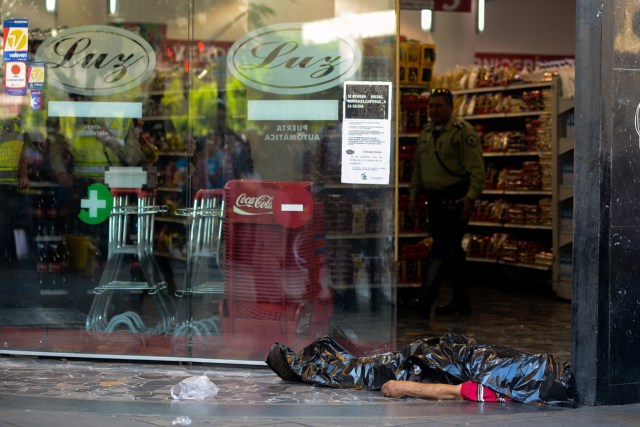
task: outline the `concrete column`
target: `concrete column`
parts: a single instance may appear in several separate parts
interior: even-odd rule
[[[640,7],[635,0],[616,0],[605,2],[598,0],[581,0],[577,4],[576,88],[575,109],[576,128],[574,198],[573,342],[571,363],[575,381],[575,391],[579,401],[590,405],[640,403],[640,336],[638,332],[640,296],[640,217],[638,213],[640,194],[637,190],[637,178],[640,174],[640,147],[638,141],[637,116],[640,103],[640,67],[638,60],[640,53],[640,34],[635,23],[640,13]]]

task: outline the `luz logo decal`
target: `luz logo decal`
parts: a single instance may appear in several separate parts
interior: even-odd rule
[[[351,38],[336,36],[335,40],[324,43],[314,43],[306,38],[304,25],[300,23],[287,23],[267,26],[246,34],[233,44],[227,57],[227,65],[232,74],[245,85],[266,92],[281,94],[305,94],[318,92],[338,85],[349,78],[358,70],[361,60],[361,50]]]

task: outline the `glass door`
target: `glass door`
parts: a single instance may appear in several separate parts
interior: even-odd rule
[[[32,2],[24,0],[1,5],[5,34],[2,142],[5,179],[0,184],[7,206],[0,220],[4,244],[0,336],[4,351],[89,354],[253,362],[263,361],[271,344],[276,341],[297,349],[324,335],[332,335],[355,353],[395,348],[396,263],[394,258],[395,214],[395,112],[396,9],[388,1],[342,0],[331,1],[137,0]]]

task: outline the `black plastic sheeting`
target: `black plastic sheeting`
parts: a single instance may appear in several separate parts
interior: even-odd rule
[[[273,344],[266,361],[270,368],[284,380],[338,388],[380,390],[383,384],[390,380],[407,380],[434,383],[457,384],[470,380],[483,385],[516,401],[529,404],[544,404],[568,406],[576,406],[569,390],[571,376],[568,363],[561,362],[551,355],[541,354],[528,354],[508,347],[491,345],[480,345],[474,339],[454,334],[448,334],[438,338],[426,338],[414,342],[402,351],[384,353],[367,357],[356,357],[330,337],[320,338],[297,353],[280,343]]]

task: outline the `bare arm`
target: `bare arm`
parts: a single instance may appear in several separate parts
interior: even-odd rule
[[[382,387],[383,396],[395,398],[411,397],[427,399],[446,400],[461,400],[461,385],[423,383],[411,381],[398,381],[392,380],[385,383]]]
[[[17,180],[17,184],[18,188],[24,188],[28,187],[29,183],[28,174],[28,168],[27,153],[26,148],[23,144],[19,161],[18,167]]]
[[[134,133],[133,129],[130,127],[125,138],[124,143],[116,138],[111,136],[99,137],[122,161],[126,166],[134,166],[142,164],[144,157],[140,144]]]
[[[73,183],[73,176],[65,169],[64,154],[66,142],[64,137],[59,131],[50,135],[51,139],[49,154],[49,159],[53,173],[60,185],[69,186]]]

